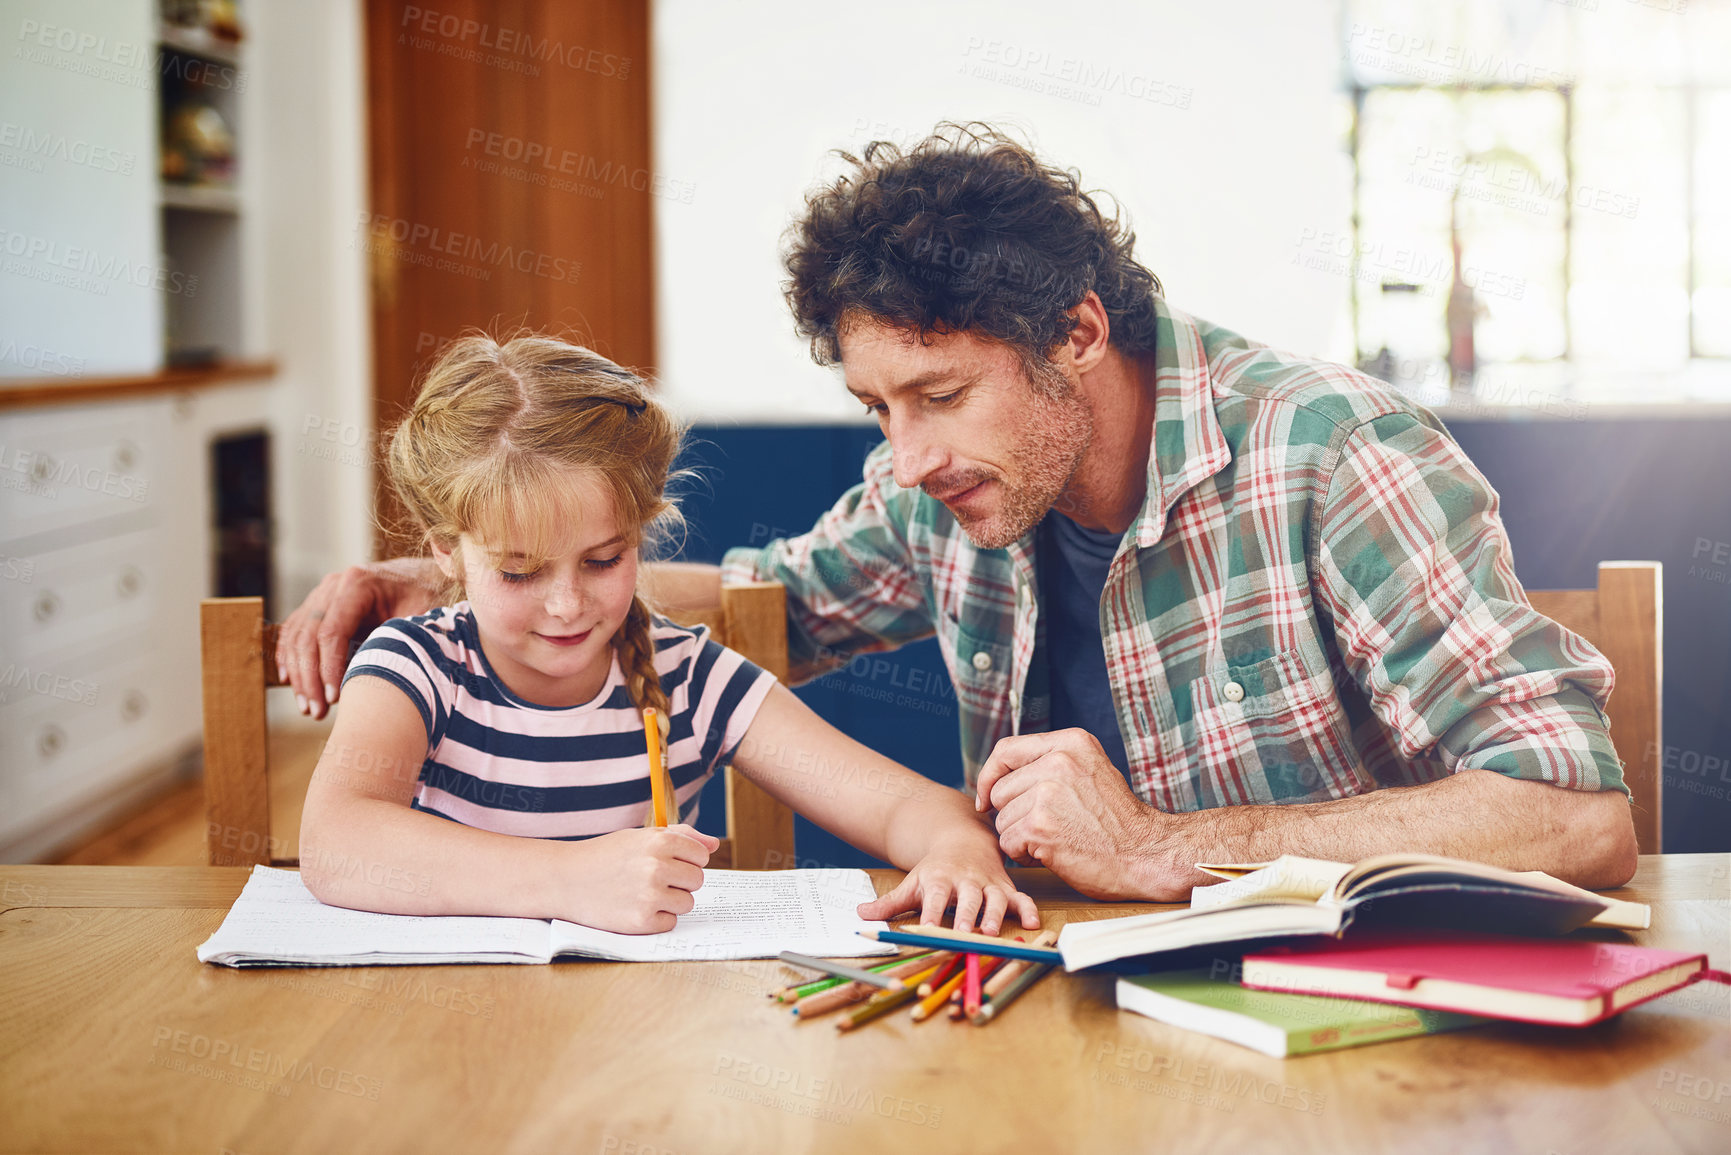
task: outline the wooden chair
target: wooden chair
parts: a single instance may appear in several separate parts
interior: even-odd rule
[[[1528,591],[1533,608],[1590,641],[1610,661],[1616,673],[1616,687],[1605,711],[1611,722],[1611,736],[1634,802],[1633,814],[1640,854],[1661,854],[1662,806],[1661,768],[1662,744],[1662,563],[1648,561],[1609,561],[1599,564],[1597,589]]]
[[[277,677],[274,659],[277,627],[264,621],[262,598],[205,598],[201,604],[204,737],[204,788],[209,864],[298,866],[297,858],[272,854],[284,844],[271,839],[266,732],[266,690],[284,685]],[[784,590],[778,583],[743,583],[724,586],[719,606],[676,616],[685,624],[708,624],[717,640],[785,681],[788,671]],[[727,766],[725,772],[728,834],[709,865],[747,869],[787,868],[795,862],[793,811]]]

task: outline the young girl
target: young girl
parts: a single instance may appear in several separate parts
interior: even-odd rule
[[[938,922],[953,899],[956,926],[997,934],[1011,905],[1028,929],[1038,925],[1035,905],[1007,879],[993,831],[978,820],[966,799],[863,747],[823,722],[772,676],[707,637],[654,615],[636,590],[641,546],[679,516],[664,491],[681,432],[638,377],[588,350],[538,335],[498,343],[480,336],[457,340],[441,355],[391,442],[388,473],[450,584],[450,604],[414,618],[389,620],[372,633],[347,670],[338,717],[308,790],[301,832],[301,875],[326,903],[383,912],[553,917],[627,934],[666,931],[691,908],[716,840],[691,826],[704,783],[727,762],[820,826],[911,873],[893,892],[858,909],[861,918],[880,919],[918,908],[925,923]],[[644,828],[652,798],[642,708],[665,715],[678,824]]]

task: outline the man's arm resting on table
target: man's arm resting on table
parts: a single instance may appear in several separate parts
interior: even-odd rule
[[[1384,789],[1346,799],[1304,804],[1237,806],[1171,815],[1148,807],[1145,817],[1148,838],[1141,854],[1129,847],[1139,888],[1152,900],[1175,901],[1187,896],[1193,886],[1214,881],[1194,868],[1198,862],[1263,862],[1288,853],[1349,863],[1381,853],[1428,853],[1472,860],[1517,870],[1537,869],[1580,886],[1598,890],[1623,885],[1635,872],[1638,850],[1627,796],[1618,790],[1582,791],[1470,768],[1425,785]]]
[[[1637,865],[1637,848],[1627,795],[1616,789],[1586,792],[1483,769],[1461,769],[1447,779],[1323,802],[1235,806],[1181,813],[1165,813],[1137,798],[1092,734],[1076,728],[1002,738],[978,775],[976,809],[995,809],[1001,851],[1019,863],[1044,865],[1077,890],[1094,898],[1182,902],[1194,887],[1214,881],[1194,864],[1269,861],[1285,853],[1349,863],[1381,853],[1426,853],[1473,860],[1517,870],[1540,870],[1580,886],[1602,889],[1627,883]]]

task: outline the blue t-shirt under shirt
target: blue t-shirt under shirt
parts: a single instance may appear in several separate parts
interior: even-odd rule
[[[1109,568],[1124,534],[1088,529],[1054,510],[1048,512],[1039,525],[1036,552],[1042,618],[1045,625],[1045,649],[1050,687],[1050,730],[1079,727],[1096,735],[1111,762],[1127,777],[1128,757],[1114,708],[1099,623],[1100,604]]]

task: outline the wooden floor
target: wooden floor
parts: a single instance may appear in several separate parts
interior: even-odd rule
[[[60,863],[91,865],[204,865],[206,860],[202,783],[196,781],[176,788],[53,860]],[[308,782],[331,726],[328,720],[322,723],[302,722],[272,726],[270,736],[271,835],[287,845],[281,856],[296,856],[302,804]]]

